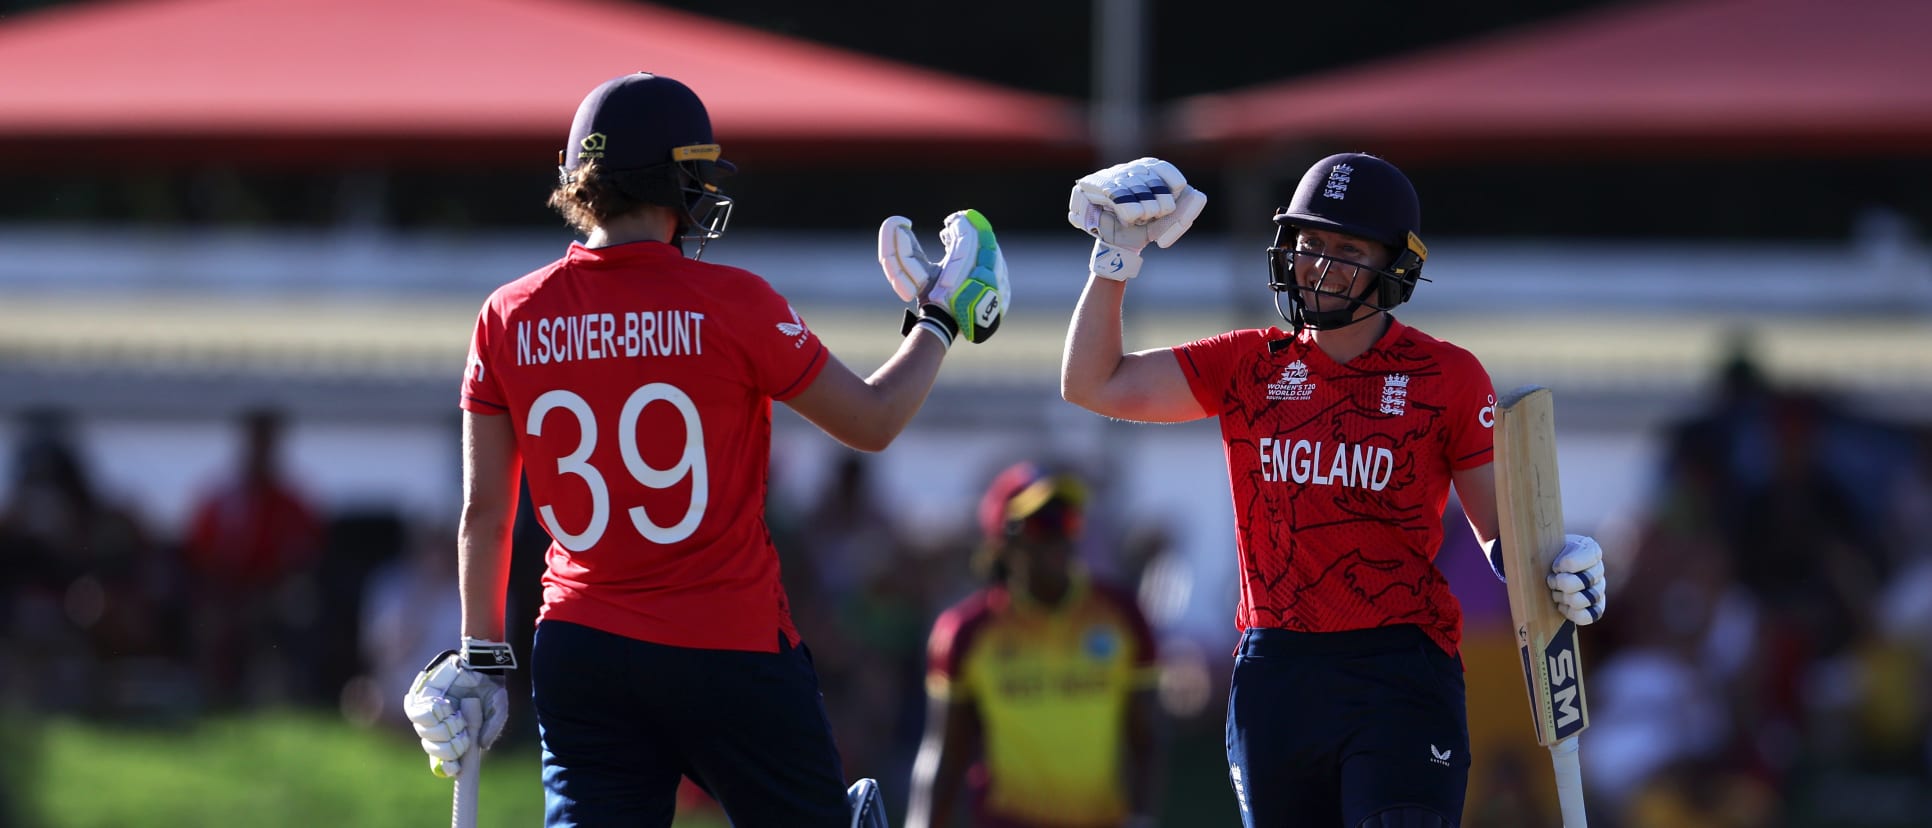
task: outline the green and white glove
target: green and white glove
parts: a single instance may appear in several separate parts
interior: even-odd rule
[[[1165,249],[1175,243],[1188,230],[1204,208],[1207,198],[1203,192],[1187,184],[1185,177],[1169,162],[1149,157],[1103,169],[1077,180],[1069,199],[1068,221],[1096,239],[1089,265],[1091,275],[1123,282],[1136,276],[1141,266],[1141,252],[1150,241]]]
[[[509,702],[502,674],[515,667],[514,655],[508,644],[465,637],[460,652],[451,649],[437,656],[418,674],[404,700],[404,711],[418,735],[424,751],[428,754],[431,772],[440,777],[453,778],[461,771],[461,757],[466,754],[473,739],[481,749],[494,745],[507,724]],[[484,721],[468,722],[461,712],[461,701],[466,698],[480,699]]]
[[[897,296],[912,304],[901,333],[909,333],[914,326],[924,325],[949,344],[958,337],[977,344],[991,338],[998,329],[1010,302],[1010,284],[1006,265],[991,224],[978,211],[969,209],[948,215],[940,234],[945,256],[939,261],[928,260],[906,217],[891,216],[880,225],[878,259]]]

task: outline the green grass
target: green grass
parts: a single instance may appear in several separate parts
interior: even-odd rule
[[[62,719],[35,720],[15,714],[0,722],[11,758],[5,774],[24,824],[63,828],[236,825],[317,826],[419,826],[447,823],[452,785],[431,775],[417,745],[403,734],[352,727],[331,716],[284,712],[208,720],[185,728],[129,728]],[[491,754],[484,765],[479,826],[535,826],[543,824],[539,758],[534,748]],[[723,823],[685,817],[678,828],[716,828]]]

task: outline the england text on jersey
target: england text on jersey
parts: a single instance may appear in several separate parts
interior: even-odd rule
[[[612,313],[590,313],[516,321],[518,365],[543,365],[594,359],[702,355],[701,327],[706,315],[702,312],[682,310]]]
[[[1292,482],[1302,484],[1348,486],[1380,491],[1388,485],[1396,465],[1393,452],[1388,448],[1356,444],[1263,437],[1258,440],[1260,472],[1264,482]]]

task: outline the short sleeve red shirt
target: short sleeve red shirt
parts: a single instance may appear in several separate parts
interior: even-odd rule
[[[761,278],[744,270],[686,259],[668,243],[642,242],[595,249],[573,244],[564,258],[496,290],[482,308],[475,327],[459,404],[472,413],[508,415],[514,427],[532,502],[550,537],[541,618],[568,621],[637,639],[695,648],[776,651],[780,635],[797,640],[763,514],[769,462],[771,400],[786,400],[809,386],[830,358],[826,349],[786,300]]]
[[[1492,383],[1478,360],[1466,351],[1391,319],[1389,330],[1368,351],[1344,365],[1329,359],[1306,331],[1297,339],[1278,329],[1235,331],[1173,349],[1195,398],[1220,421],[1238,530],[1237,547],[1242,576],[1237,626],[1258,627],[1323,632],[1416,623],[1450,654],[1459,651],[1461,608],[1434,562],[1453,472],[1491,463],[1495,399]],[[1286,346],[1272,352],[1268,344],[1279,339]]]

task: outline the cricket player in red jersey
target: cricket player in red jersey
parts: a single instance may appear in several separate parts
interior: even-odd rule
[[[810,657],[793,625],[765,521],[771,402],[782,401],[835,438],[861,450],[883,450],[919,409],[954,338],[982,341],[996,330],[1005,306],[1006,270],[990,226],[972,210],[948,218],[944,261],[925,262],[904,219],[889,220],[883,234],[901,243],[893,287],[914,301],[897,354],[868,379],[842,365],[783,297],[758,275],[683,255],[722,235],[729,203],[718,183],[728,171],[701,100],[668,76],[640,73],[617,77],[593,90],[577,110],[551,205],[588,237],[559,260],[495,290],[478,315],[462,389],[465,501],[458,546],[464,635],[461,647],[426,666],[404,703],[436,773],[453,777],[471,740],[486,747],[502,732],[507,706],[500,673],[517,665],[503,634],[511,530],[521,473],[549,536],[542,611],[529,660],[542,749],[547,825],[669,826],[681,777],[688,776],[715,797],[736,826],[845,826],[856,823]],[[484,721],[464,722],[459,702],[471,696],[484,701]]]
[[[1062,369],[1063,397],[1100,414],[1131,421],[1176,422],[1214,416],[1220,423],[1236,518],[1241,587],[1236,622],[1240,630],[1227,715],[1228,770],[1243,824],[1251,828],[1458,825],[1471,761],[1460,656],[1461,608],[1434,562],[1451,484],[1496,567],[1498,516],[1491,463],[1495,397],[1488,374],[1474,355],[1399,322],[1389,311],[1412,296],[1425,258],[1416,193],[1406,176],[1379,156],[1347,152],[1320,160],[1304,174],[1289,206],[1274,215],[1278,237],[1269,254],[1271,288],[1289,297],[1288,329],[1240,330],[1175,347],[1123,354],[1120,313],[1126,281],[1139,271],[1145,245],[1171,246],[1197,217],[1206,200],[1170,163],[1148,158],[1093,173],[1074,186],[1068,220],[1096,238],[1088,284],[1071,323]],[[1578,625],[1594,622],[1605,606],[1601,552],[1595,540],[1574,534],[1545,576],[1556,604]]]
[[[992,481],[980,504],[979,521],[987,542],[980,562],[991,583],[945,611],[935,623],[929,641],[927,732],[915,765],[907,828],[943,828],[950,825],[959,792],[971,778],[975,824],[981,828],[1151,828],[1157,781],[1153,731],[1157,672],[1154,639],[1133,595],[1093,579],[1074,555],[1085,517],[1086,487],[1072,474],[1053,472],[1031,462],[1010,466]]]

